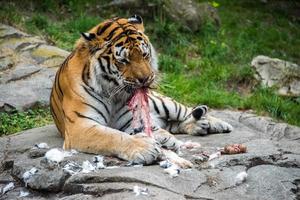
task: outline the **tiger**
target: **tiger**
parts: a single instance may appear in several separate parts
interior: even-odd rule
[[[143,20],[141,16],[135,15],[128,18],[117,17],[106,20],[92,28],[88,32],[82,33],[73,50],[58,69],[54,80],[50,98],[50,109],[57,129],[64,140],[63,149],[75,149],[82,152],[112,156],[135,163],[147,165],[154,163],[161,156],[163,148],[177,152],[182,142],[175,137],[176,134],[186,134],[198,136],[214,133],[229,133],[234,129],[230,124],[207,114],[209,108],[203,104],[193,108],[184,105],[151,89],[158,76],[158,58],[156,52],[144,30]],[[150,88],[148,98],[152,127],[153,137],[146,137],[143,129],[132,128],[133,115],[127,103],[138,88]]]

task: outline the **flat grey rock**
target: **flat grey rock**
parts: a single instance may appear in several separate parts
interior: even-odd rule
[[[175,136],[183,141],[190,140],[201,143],[202,147],[195,150],[182,150],[182,157],[191,160],[195,166],[190,170],[182,170],[178,177],[172,178],[167,174],[156,164],[149,166],[138,167],[128,166],[128,162],[109,157],[104,158],[105,166],[118,166],[118,168],[99,169],[93,172],[71,174],[62,168],[71,162],[81,166],[83,162],[89,160],[92,164],[93,154],[78,153],[66,158],[58,164],[48,162],[44,156],[47,150],[33,148],[35,144],[46,142],[50,148],[61,148],[63,143],[54,125],[33,129],[9,136],[0,138],[0,150],[1,164],[0,189],[9,182],[15,182],[16,188],[0,197],[6,199],[16,199],[21,190],[30,190],[29,199],[154,199],[257,199],[292,200],[300,197],[300,147],[299,142],[300,128],[282,123],[277,123],[270,118],[257,116],[253,114],[233,111],[212,111],[211,114],[232,124],[235,128],[233,132],[228,134],[216,134],[200,137],[185,135]],[[232,155],[223,155],[218,158],[205,162],[197,160],[194,156],[204,152],[212,153],[217,151],[218,147],[235,143],[241,143],[247,146],[247,153]],[[237,174],[246,171],[248,176],[244,183],[236,185],[236,178]],[[148,189],[148,194],[136,196],[132,189],[136,186]],[[34,167],[38,168],[37,172],[28,179],[24,180],[23,174]]]
[[[7,25],[0,24],[0,103],[0,112],[9,112],[16,109],[20,111],[28,109],[40,104],[45,105],[49,105],[49,98],[54,78],[57,68],[70,53],[57,47],[49,45],[43,40],[41,38],[32,36]]]

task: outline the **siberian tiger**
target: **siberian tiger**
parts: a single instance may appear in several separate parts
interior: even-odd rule
[[[83,152],[116,156],[123,159],[143,164],[151,164],[160,156],[162,147],[176,151],[181,143],[172,134],[180,133],[194,135],[204,135],[210,133],[224,133],[231,132],[232,126],[222,120],[206,115],[207,106],[199,106],[192,108],[183,105],[169,98],[152,91],[149,95],[150,114],[152,121],[154,138],[146,137],[142,134],[143,130],[133,130],[131,123],[133,119],[127,103],[136,88],[150,87],[156,77],[158,67],[156,53],[144,31],[143,21],[140,16],[135,15],[127,19],[123,18],[115,18],[107,20],[94,27],[88,33],[83,33],[72,52],[57,71],[50,99],[51,112],[55,123],[61,135],[64,139],[64,149],[76,149]]]

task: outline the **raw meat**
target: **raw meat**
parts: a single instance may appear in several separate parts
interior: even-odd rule
[[[148,135],[146,136],[152,137],[152,133],[151,120],[149,107],[148,96],[148,89],[146,88],[141,88],[136,90],[134,94],[131,98],[128,103],[129,108],[133,113],[133,119],[132,126],[134,130],[142,130]]]

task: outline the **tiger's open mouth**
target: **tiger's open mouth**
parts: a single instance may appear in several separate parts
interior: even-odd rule
[[[142,85],[128,85],[127,88],[126,86],[124,90],[128,93],[131,94],[135,93],[136,90],[141,89],[151,89],[150,85],[146,86]]]
[[[124,83],[126,85],[125,90],[127,93],[133,93],[138,89],[152,89],[152,87],[151,87],[154,81],[154,77],[150,77],[152,78],[140,79],[135,80],[137,81],[131,81],[125,80]]]

